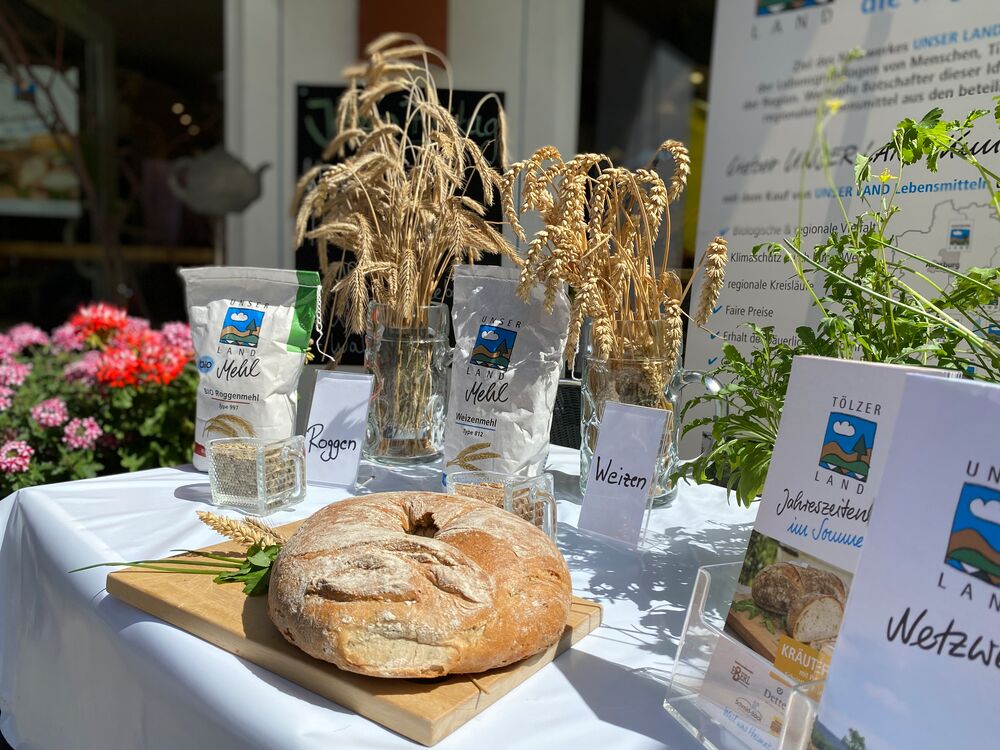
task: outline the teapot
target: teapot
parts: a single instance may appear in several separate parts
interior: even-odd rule
[[[196,157],[183,157],[172,161],[167,179],[168,185],[175,196],[196,213],[219,217],[232,213],[240,213],[261,196],[263,173],[271,166],[268,162],[261,165],[254,171],[220,145]]]

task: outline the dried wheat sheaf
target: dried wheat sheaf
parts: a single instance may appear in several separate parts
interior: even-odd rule
[[[666,267],[670,229],[669,205],[681,195],[690,173],[690,159],[686,147],[675,139],[662,142],[648,168],[633,170],[618,167],[604,154],[580,154],[565,162],[557,149],[549,146],[539,149],[530,158],[512,165],[503,176],[501,191],[503,211],[514,232],[527,247],[519,291],[525,298],[535,284],[543,284],[549,306],[566,283],[572,290],[570,330],[565,354],[572,361],[579,344],[582,319],[591,317],[594,354],[603,358],[655,356],[673,360],[680,351],[683,326],[681,304],[691,285],[682,288],[678,275]],[[706,279],[701,299],[711,309],[720,292],[724,275],[726,242],[717,237],[694,274],[705,266]],[[529,239],[521,223],[522,215],[535,212],[544,225]],[[671,157],[675,170],[666,184],[654,168],[663,155]],[[655,261],[658,234],[665,225],[661,262]]]
[[[366,47],[367,60],[344,71],[348,84],[337,110],[337,135],[327,147],[324,157],[341,156],[339,163],[320,165],[306,172],[298,182],[293,206],[297,206],[296,243],[312,238],[317,244],[324,294],[333,315],[345,320],[350,332],[362,332],[369,300],[387,304],[399,327],[423,324],[421,308],[429,304],[456,264],[477,262],[484,252],[500,253],[519,265],[519,259],[498,230],[483,218],[500,184],[500,175],[489,165],[481,147],[470,138],[470,130],[482,105],[496,96],[483,97],[469,118],[469,126],[462,130],[449,108],[451,96],[451,67],[442,54],[424,45],[420,39],[406,34],[388,34]],[[385,97],[402,94],[405,102],[405,122],[394,122]],[[329,261],[327,250],[329,244],[354,253],[354,261]],[[483,183],[483,204],[465,194],[471,177]],[[500,117],[497,149],[504,154],[505,120],[497,100]],[[448,81],[447,94],[440,93],[433,72],[439,68]]]

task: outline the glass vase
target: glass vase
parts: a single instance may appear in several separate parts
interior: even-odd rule
[[[413,317],[405,317],[390,305],[374,302],[369,304],[365,337],[365,368],[374,376],[363,456],[368,460],[385,465],[406,465],[434,462],[443,454],[448,385],[449,343],[449,313],[446,305],[438,303],[417,308]]]
[[[682,461],[677,455],[682,427],[677,410],[682,389],[697,382],[710,392],[718,393],[722,385],[704,372],[685,370],[680,366],[679,358],[671,356],[662,320],[645,321],[616,321],[615,326],[617,341],[625,341],[611,357],[596,357],[589,342],[584,352],[581,382],[581,411],[580,492],[584,494],[605,404],[610,401],[665,410],[669,412],[666,429],[657,461],[652,495],[654,507],[666,505],[676,497],[678,487],[670,478],[677,468],[691,460]],[[716,415],[724,412],[724,402],[716,401]]]

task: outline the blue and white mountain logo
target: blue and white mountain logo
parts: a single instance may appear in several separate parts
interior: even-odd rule
[[[506,370],[510,363],[510,358],[517,335],[515,331],[492,325],[485,324],[480,326],[470,360],[470,364],[501,370]]]
[[[851,415],[831,411],[828,421],[819,462],[820,467],[865,482],[869,476],[871,454],[874,444],[877,427],[877,423]]]
[[[950,566],[994,586],[1000,586],[1000,490],[971,483],[964,483],[956,509],[946,555],[945,562]]]
[[[220,336],[220,343],[248,347],[257,347],[259,340],[259,332],[264,316],[264,311],[250,309],[238,307],[229,307],[226,314]]]
[[[757,0],[756,7],[756,16],[763,16],[770,15],[787,11],[792,11],[810,7],[823,6],[832,4],[835,0]]]

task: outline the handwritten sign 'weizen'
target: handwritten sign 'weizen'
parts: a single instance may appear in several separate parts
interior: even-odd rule
[[[656,478],[656,464],[665,431],[671,414],[665,410],[608,402],[605,406],[579,521],[579,527],[634,545],[639,541],[643,517]]]
[[[354,487],[366,430],[368,406],[372,385],[371,375],[341,372],[325,371],[318,373],[307,427],[305,432],[307,477],[311,483],[348,487]]]

